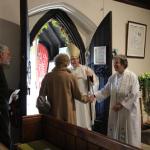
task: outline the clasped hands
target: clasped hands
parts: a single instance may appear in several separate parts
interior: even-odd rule
[[[112,110],[116,112],[120,111],[123,107],[121,103],[116,103],[112,108]]]

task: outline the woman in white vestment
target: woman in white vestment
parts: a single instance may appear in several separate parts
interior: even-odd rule
[[[71,65],[72,67],[70,68],[72,73],[75,75],[78,81],[78,85],[81,93],[86,95],[92,93],[97,90],[98,90],[99,85],[99,81],[97,76],[95,74],[93,70],[87,66],[83,65],[82,66],[79,62],[80,50],[72,43],[71,42],[68,46],[68,50],[70,57],[71,61]],[[94,124],[95,114],[95,101],[91,103],[85,104],[82,103],[76,100],[75,101],[76,109],[77,125],[81,127],[87,128],[87,129],[91,130],[91,126]],[[88,77],[92,80],[89,80],[89,85],[88,84],[88,80],[87,82]],[[89,88],[87,87],[89,86]]]
[[[141,147],[141,115],[140,111],[139,94],[139,86],[138,77],[132,72],[125,68],[129,67],[128,66],[128,62],[125,56],[123,55],[118,55],[114,57],[114,68],[116,72],[109,78],[107,83],[104,87],[104,88],[99,91],[95,94],[97,101],[101,101],[110,96],[110,106],[108,124],[108,133],[107,131],[108,136],[114,139],[116,139],[120,141],[137,147]]]

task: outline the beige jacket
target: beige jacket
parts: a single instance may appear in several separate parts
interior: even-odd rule
[[[54,68],[53,71],[45,75],[45,76],[42,82],[39,95],[46,95],[51,105],[50,115],[55,117],[58,119],[69,122],[69,123],[76,124],[76,115],[75,111],[76,111],[74,98],[75,99],[79,99],[78,100],[83,102],[86,103],[88,102],[87,96],[82,96],[78,87],[78,84],[76,79],[67,68]]]

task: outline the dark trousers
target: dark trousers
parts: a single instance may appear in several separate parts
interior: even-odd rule
[[[8,108],[7,104],[0,104],[0,142],[4,144],[4,145],[10,149],[12,149],[9,147],[11,147],[10,132],[10,126],[9,115]]]

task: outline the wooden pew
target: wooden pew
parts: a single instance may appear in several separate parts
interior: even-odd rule
[[[32,141],[39,140],[43,139],[43,140],[47,141],[58,148],[62,150],[139,150],[138,148],[125,144],[109,138],[96,132],[90,131],[86,129],[70,124],[67,123],[63,121],[58,120],[52,117],[43,115],[35,115],[33,116],[24,116],[22,122],[22,143],[27,143]],[[19,147],[22,144],[18,144],[16,149],[21,150]]]

